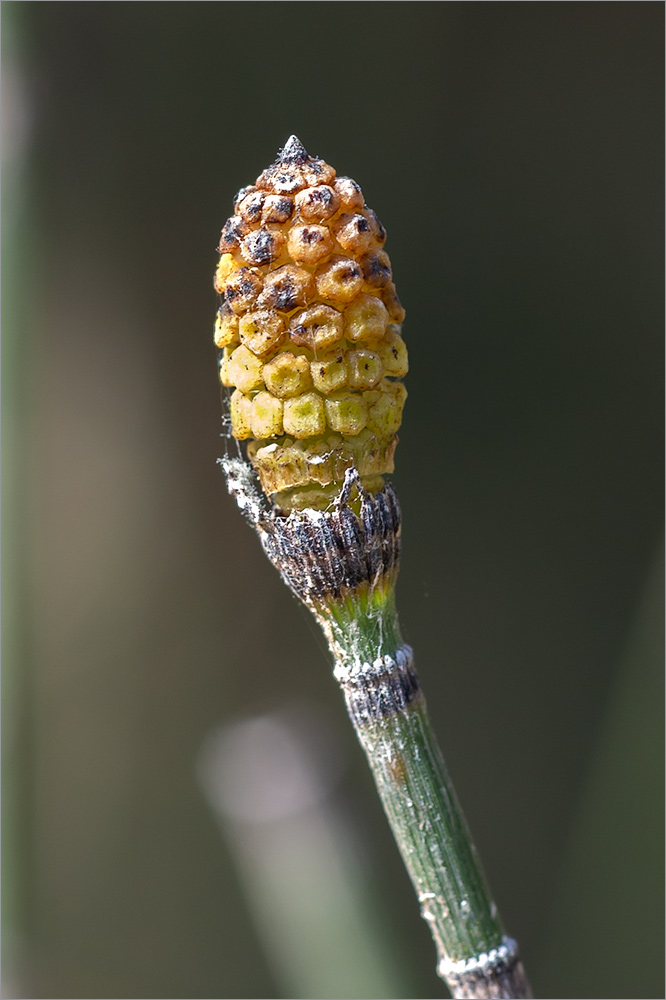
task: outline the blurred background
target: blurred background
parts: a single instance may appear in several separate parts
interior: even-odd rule
[[[355,178],[386,227],[410,352],[409,392],[394,480],[404,511],[404,552],[398,601],[442,746],[507,927],[519,940],[537,997],[663,997],[662,177],[663,5],[654,3],[9,3],[3,4],[4,807],[3,812],[4,997],[443,997],[433,946],[382,814],[316,627],[283,586],[227,494],[216,460],[223,452],[213,330],[215,246],[237,189],[255,179],[292,132],[342,173]]]

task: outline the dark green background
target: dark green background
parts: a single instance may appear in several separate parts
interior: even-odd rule
[[[193,775],[199,748],[210,728],[306,693],[330,719],[349,763],[343,792],[365,838],[369,872],[413,996],[442,997],[432,946],[384,821],[315,630],[279,581],[227,495],[215,461],[222,449],[213,334],[215,244],[237,188],[255,179],[290,133],[359,183],[385,225],[410,348],[409,394],[394,478],[406,524],[399,601],[435,724],[497,899],[541,997],[663,997],[662,713],[660,563],[662,528],[662,3],[29,3],[2,5],[15,163],[5,179],[6,630],[5,931],[13,997],[276,997],[234,868]]]

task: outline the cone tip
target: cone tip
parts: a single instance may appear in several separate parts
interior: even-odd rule
[[[291,135],[288,139],[283,148],[279,151],[278,160],[282,162],[290,162],[294,163],[303,162],[310,158],[304,146],[295,135]]]

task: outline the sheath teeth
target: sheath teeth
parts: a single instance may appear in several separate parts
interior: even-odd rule
[[[347,469],[355,466],[367,491],[381,489],[382,476],[393,471],[393,459],[406,391],[399,380],[408,372],[407,350],[398,326],[405,317],[393,284],[390,259],[382,248],[387,234],[375,214],[366,206],[360,186],[348,177],[336,177],[336,171],[322,160],[310,156],[296,137],[291,135],[274,164],[261,173],[255,184],[238,191],[234,214],[223,226],[219,247],[221,255],[213,284],[223,299],[215,321],[214,341],[221,350],[220,382],[231,389],[230,412],[232,435],[249,441],[248,453],[266,493],[285,509],[307,505],[324,508],[339,491]]]

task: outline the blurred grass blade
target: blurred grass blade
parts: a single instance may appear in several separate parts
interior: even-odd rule
[[[260,939],[285,998],[361,998],[409,996],[370,894],[368,875],[347,816],[343,815],[333,796],[337,777],[334,753],[322,758],[322,735],[312,723],[313,705],[250,718],[213,731],[202,751],[199,771],[201,784],[232,852]]]
[[[26,557],[28,535],[26,501],[28,495],[30,412],[26,374],[33,340],[29,323],[35,300],[29,293],[31,277],[30,256],[33,231],[26,167],[33,112],[22,53],[25,14],[21,4],[2,9],[2,234],[4,251],[2,261],[2,319],[3,341],[2,376],[2,512],[3,526],[2,565],[3,585],[2,604],[2,891],[3,995],[12,995],[22,980],[23,947],[29,934],[29,895],[31,834],[28,771],[31,760],[31,674],[29,668],[29,617],[27,599],[29,574]]]
[[[654,561],[625,652],[621,660],[600,736],[583,786],[581,803],[559,885],[552,929],[541,961],[544,982],[547,976],[558,997],[598,996],[597,970],[589,955],[616,954],[613,997],[663,997],[664,773],[663,746],[664,708],[663,642],[664,608],[663,547]]]

